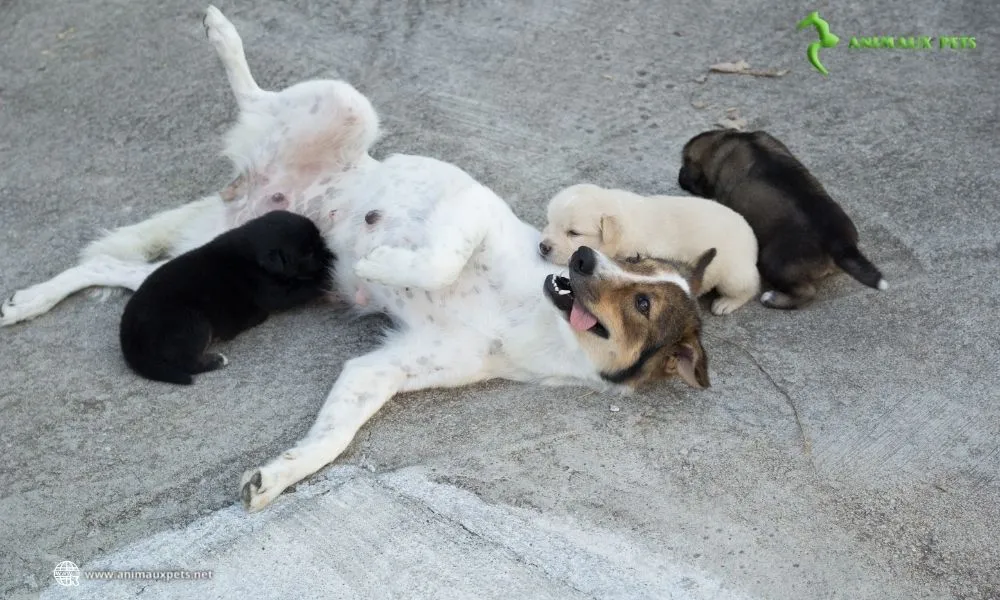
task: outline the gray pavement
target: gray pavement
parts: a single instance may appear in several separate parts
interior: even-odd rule
[[[675,193],[681,145],[734,109],[754,128],[766,128],[794,150],[857,222],[866,252],[883,270],[892,287],[879,294],[841,275],[826,282],[815,305],[792,314],[753,305],[727,317],[705,317],[713,387],[703,393],[664,383],[627,398],[501,382],[398,396],[368,424],[341,459],[260,514],[247,515],[235,504],[239,474],[289,446],[307,429],[344,360],[374,346],[380,319],[349,320],[334,307],[315,306],[280,315],[226,346],[232,364],[187,390],[143,381],[128,372],[118,353],[116,327],[125,296],[100,301],[80,293],[34,322],[0,330],[0,597],[309,598],[1000,598],[1000,323],[999,83],[1000,15],[988,0],[813,4],[805,10],[776,0],[644,2],[292,2],[219,3],[240,30],[258,82],[273,89],[310,77],[344,77],[372,99],[386,126],[376,153],[415,152],[455,162],[508,199],[521,217],[541,227],[545,199],[562,186],[585,181],[648,193]],[[216,154],[235,105],[200,23],[201,3],[0,1],[0,291],[12,292],[68,268],[84,243],[105,228],[133,222],[224,185],[228,168]],[[65,559],[88,569],[212,569],[212,581],[54,584],[52,568]],[[851,35],[975,35],[973,51],[850,50]],[[811,9],[819,9],[842,43],[820,54],[831,75],[822,77],[805,61],[805,47],[817,36],[793,27]],[[783,78],[706,74],[710,64],[740,59],[757,68],[791,69]]]

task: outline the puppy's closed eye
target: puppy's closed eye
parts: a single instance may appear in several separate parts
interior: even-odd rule
[[[566,232],[567,236],[570,237],[577,237],[581,234],[580,233],[576,231],[571,229]]]

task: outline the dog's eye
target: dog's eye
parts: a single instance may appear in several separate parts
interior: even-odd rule
[[[627,258],[626,257],[626,262],[630,264],[636,264],[641,262],[642,260],[641,256],[639,254],[635,254],[637,255]]]
[[[572,237],[577,237],[580,235],[577,231],[573,230],[568,230],[567,232],[567,236]]]
[[[635,305],[637,310],[643,315],[648,317],[650,311],[651,303],[649,299],[646,295],[642,294],[638,294],[635,298]]]

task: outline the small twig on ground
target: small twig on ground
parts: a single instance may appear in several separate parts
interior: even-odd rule
[[[748,121],[740,116],[737,108],[733,107],[726,110],[726,115],[717,121],[716,125],[725,129],[731,129],[739,131],[744,131],[747,127]]]
[[[726,74],[743,74],[758,77],[768,77],[773,78],[782,77],[791,71],[784,69],[775,70],[771,69],[765,70],[751,69],[750,64],[741,59],[735,62],[725,62],[714,64],[709,67],[710,72]]]

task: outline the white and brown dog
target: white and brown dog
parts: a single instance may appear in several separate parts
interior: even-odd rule
[[[205,28],[223,63],[241,112],[227,139],[227,152],[236,167],[234,183],[222,192],[115,231],[88,246],[77,265],[46,282],[16,293],[2,308],[4,325],[38,316],[75,291],[91,286],[120,286],[133,289],[159,265],[153,259],[180,254],[268,210],[283,209],[309,215],[325,230],[327,242],[339,258],[336,287],[365,311],[387,313],[396,323],[380,349],[346,362],[311,430],[293,447],[243,476],[239,493],[250,511],[265,507],[287,488],[339,457],[361,426],[396,393],[433,387],[454,387],[494,378],[550,384],[586,384],[625,391],[646,382],[677,376],[696,389],[710,386],[696,297],[715,251],[707,251],[692,268],[653,259],[614,261],[588,248],[580,248],[570,260],[569,277],[558,277],[538,254],[539,231],[518,219],[504,201],[454,165],[421,156],[395,155],[380,163],[367,154],[379,130],[376,113],[367,99],[345,82],[324,80],[306,81],[277,92],[261,90],[252,78],[237,30],[215,7],[207,9]]]
[[[547,222],[538,250],[549,261],[558,265],[566,265],[571,255],[578,247],[586,245],[615,258],[643,255],[693,264],[708,248],[716,248],[717,254],[705,272],[701,294],[715,289],[720,295],[712,302],[712,312],[717,315],[728,314],[745,304],[759,292],[760,279],[757,267],[758,245],[753,230],[741,215],[721,204],[696,197],[662,196],[645,197],[625,190],[604,188],[593,184],[578,184],[563,189],[549,201]]]

